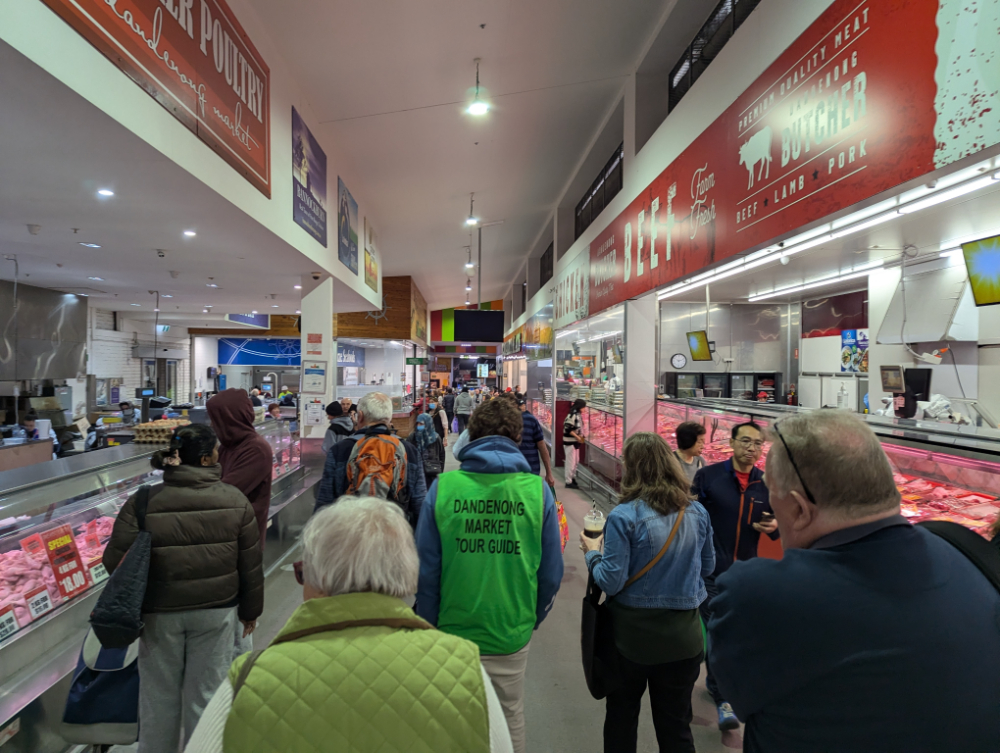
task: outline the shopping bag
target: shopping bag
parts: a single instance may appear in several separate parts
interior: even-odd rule
[[[85,745],[130,745],[138,740],[138,702],[139,696],[138,641],[124,648],[103,648],[94,631],[90,629],[82,647],[65,706],[61,731],[62,737],[69,743]]]
[[[564,553],[570,537],[568,522],[563,504],[557,499],[555,505],[556,503],[557,516],[559,523],[562,550]]]
[[[459,424],[457,416],[452,420],[452,433],[456,434],[460,434],[459,428]]]
[[[601,700],[620,686],[619,656],[615,643],[612,616],[606,600],[600,603],[602,591],[591,575],[588,579],[587,590],[583,602],[581,624],[581,644],[583,667],[588,690],[595,699]]]
[[[125,648],[138,640],[143,628],[142,607],[146,590],[151,553],[151,534],[145,530],[145,520],[150,492],[148,485],[143,485],[137,492],[135,510],[139,532],[124,558],[108,580],[90,616],[91,628],[104,648]]]

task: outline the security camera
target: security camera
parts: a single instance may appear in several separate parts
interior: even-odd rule
[[[313,272],[312,271],[311,276],[314,281],[317,281],[321,279],[322,275],[322,273],[317,271],[318,272]]]
[[[785,244],[783,241],[778,243],[778,247],[780,248],[784,248]]]
[[[790,263],[790,259],[786,256],[781,256],[780,261],[781,265],[786,266]]]
[[[165,254],[164,250],[158,248],[157,252],[157,256],[160,258],[165,258]]]

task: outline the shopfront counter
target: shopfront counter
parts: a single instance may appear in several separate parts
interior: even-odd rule
[[[959,523],[986,536],[1000,514],[1000,431],[995,429],[859,414],[877,435],[890,462],[902,500],[902,513],[912,521],[945,520]],[[676,447],[674,431],[681,421],[697,421],[707,428],[704,456],[706,463],[722,462],[730,456],[729,440],[732,427],[749,420],[766,427],[783,417],[811,410],[807,408],[731,400],[660,400],[658,406],[657,430],[672,447]],[[770,445],[766,444],[758,465],[763,468]]]
[[[413,407],[400,411],[394,411],[392,419],[392,425],[399,437],[406,438],[415,431],[416,420],[420,413],[419,407]]]
[[[15,443],[8,439],[0,448],[0,472],[13,470],[52,460],[53,444],[51,439],[46,439]]]
[[[151,469],[150,458],[160,445],[132,443],[0,473],[0,579],[7,595],[0,599],[0,728],[17,716],[22,729],[10,744],[15,752],[60,753],[70,748],[58,731],[68,686],[88,625],[89,616],[107,577],[101,562],[119,508],[142,484],[161,484],[162,472]],[[287,422],[270,422],[256,428],[273,450],[272,493],[264,557],[265,573],[273,572],[295,544],[313,509],[313,495],[306,492],[306,469],[300,465],[300,438]]]

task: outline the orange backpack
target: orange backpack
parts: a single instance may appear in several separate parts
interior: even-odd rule
[[[408,498],[406,483],[407,462],[406,449],[399,438],[388,434],[372,434],[363,437],[353,446],[346,468],[347,488],[346,494],[356,496],[372,496],[396,502],[405,508]]]

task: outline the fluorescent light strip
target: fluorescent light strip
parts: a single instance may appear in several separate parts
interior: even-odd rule
[[[879,262],[873,266],[866,266],[866,268],[843,275],[838,275],[802,285],[794,286],[773,291],[769,293],[750,297],[749,302],[755,302],[807,290],[867,276],[870,272],[883,266],[883,262]]]
[[[884,223],[891,220],[899,218],[898,212],[891,211],[855,225],[850,226],[833,232],[832,237],[836,239],[842,238]]]
[[[954,249],[943,250],[940,254],[940,258],[947,258],[959,256],[963,254],[963,248],[952,248]]]
[[[995,183],[1000,177],[1000,171],[958,186],[954,188],[933,194],[924,199],[904,205],[897,210],[899,214],[908,214],[919,211],[962,196]]]

